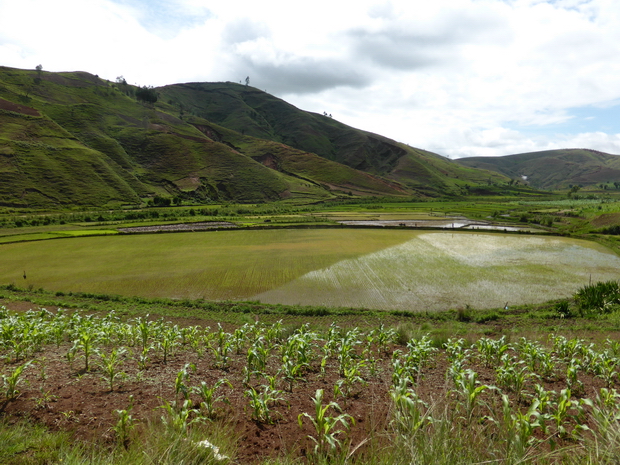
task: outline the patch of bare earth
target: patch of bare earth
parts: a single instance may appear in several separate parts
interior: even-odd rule
[[[10,111],[27,115],[32,116],[40,117],[41,116],[38,110],[24,105],[20,105],[0,98],[0,110]]]

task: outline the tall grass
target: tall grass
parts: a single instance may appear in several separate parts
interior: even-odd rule
[[[77,443],[71,440],[69,433],[51,432],[42,427],[25,422],[14,424],[3,422],[0,425],[0,463],[8,465],[39,465],[48,464],[81,465],[87,464],[92,465],[202,465],[230,463],[235,455],[236,445],[238,440],[230,424],[221,423],[196,426],[186,434],[175,431],[159,422],[153,422],[146,424],[132,436],[132,440],[127,448],[103,443]]]

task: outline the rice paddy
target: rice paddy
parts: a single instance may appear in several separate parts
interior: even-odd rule
[[[342,229],[226,231],[122,236],[80,237],[62,240],[7,244],[0,245],[0,283],[31,286],[51,290],[160,297],[220,300],[258,300],[269,303],[335,306],[409,310],[440,310],[459,307],[496,308],[501,306],[545,301],[570,295],[589,281],[617,279],[620,269],[620,257],[596,243],[565,238],[468,232]]]

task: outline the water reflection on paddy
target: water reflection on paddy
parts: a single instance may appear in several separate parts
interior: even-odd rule
[[[353,259],[344,260],[327,268],[313,271],[279,288],[254,296],[265,302],[293,303],[335,306],[353,306],[388,309],[435,310],[463,307],[467,305],[478,308],[495,308],[507,305],[541,302],[571,295],[590,280],[604,280],[617,279],[620,274],[620,257],[601,246],[590,242],[554,237],[491,234],[434,232],[420,233],[405,243]]]

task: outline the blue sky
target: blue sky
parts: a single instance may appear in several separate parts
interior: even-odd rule
[[[249,75],[252,85],[284,99],[302,109],[321,113],[325,111],[344,123],[451,157],[504,155],[557,148],[584,147],[620,155],[620,2],[613,0],[318,0],[312,2],[227,0],[0,0],[0,65],[32,69],[40,63],[48,71],[84,70],[110,80],[122,75],[131,83],[156,86],[193,81],[243,81]]]

